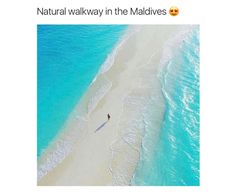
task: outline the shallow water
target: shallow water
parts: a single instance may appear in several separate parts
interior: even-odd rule
[[[137,88],[132,90],[123,99],[122,114],[119,121],[119,137],[110,146],[112,158],[110,168],[113,179],[113,185],[199,185],[199,33],[199,28],[195,27],[192,31],[185,35],[180,36],[180,40],[173,46],[169,46],[169,52],[163,56],[169,55],[162,60],[163,69],[159,74],[156,67],[160,60],[155,56],[156,52],[150,54],[146,63],[138,70]],[[82,110],[86,109],[86,113],[90,114],[113,85],[105,76],[101,75],[110,69],[120,44],[114,48],[127,26],[38,26],[38,153],[38,157],[61,130],[66,119],[85,92],[89,96]],[[82,133],[77,128],[66,132],[65,136],[58,140],[46,160],[38,169],[38,178],[42,177],[50,171],[70,153],[73,141],[79,139],[74,136]],[[76,113],[76,117],[80,118],[81,129],[86,129],[86,119]],[[130,170],[135,170],[131,183],[129,174]],[[88,91],[88,87],[93,88],[92,92]],[[98,130],[103,127],[102,123]],[[138,166],[136,167],[138,158]]]
[[[165,66],[159,75],[160,77],[165,108],[162,122],[160,128],[155,122],[155,114],[151,113],[147,119],[149,119],[151,123],[147,124],[142,144],[141,156],[131,183],[133,185],[186,186],[199,186],[199,126],[200,117],[199,114],[199,33],[199,28],[195,26],[193,30],[189,32],[186,38],[175,46],[174,49],[172,48],[170,57],[164,61],[163,66]],[[155,112],[156,105],[152,105],[150,111]]]
[[[38,25],[37,31],[38,35],[37,54],[38,54],[37,63],[37,84],[38,88],[37,97],[38,101],[37,106],[37,120],[37,156],[39,157],[49,144],[61,130],[66,120],[73,109],[92,82],[99,70],[101,66],[105,61],[111,51],[114,47],[126,28],[126,26],[116,25]]]

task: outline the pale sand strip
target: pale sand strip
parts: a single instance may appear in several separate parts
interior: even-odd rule
[[[174,34],[186,28],[185,26],[164,26],[132,26],[133,30],[137,30],[127,41],[123,43],[121,48],[117,50],[112,67],[101,76],[97,78],[96,82],[90,88],[82,101],[75,110],[74,114],[81,108],[86,108],[92,96],[95,92],[96,83],[100,81],[101,83],[108,81],[106,94],[102,98],[94,99],[98,104],[95,106],[93,111],[87,116],[88,120],[86,128],[86,134],[84,134],[84,139],[78,142],[70,155],[67,156],[62,162],[39,181],[37,185],[128,185],[131,179],[139,158],[139,150],[141,145],[143,129],[136,128],[136,133],[131,136],[134,141],[126,143],[125,137],[129,135],[127,129],[134,129],[135,127],[127,127],[129,121],[125,117],[130,114],[124,109],[126,100],[130,98],[138,98],[139,104],[142,104],[142,98],[146,98],[150,96],[153,82],[152,79],[158,71],[158,68],[165,42]],[[107,120],[107,113],[111,113],[111,118],[100,130],[95,133],[95,130]],[[72,123],[67,124],[75,130],[78,123],[74,117]],[[137,118],[139,114],[136,106],[136,112],[132,114]],[[160,105],[160,115],[163,109],[162,105]],[[161,101],[161,94],[159,94],[160,100]],[[121,177],[122,173],[125,176]]]

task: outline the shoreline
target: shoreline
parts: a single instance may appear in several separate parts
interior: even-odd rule
[[[55,140],[55,146],[51,145],[48,149],[38,161],[38,185],[129,185],[140,157],[140,150],[142,146],[142,139],[145,132],[145,122],[144,115],[151,103],[149,98],[159,98],[153,102],[159,105],[158,115],[161,123],[164,107],[162,103],[162,97],[159,84],[157,81],[157,74],[160,69],[160,62],[165,44],[173,35],[185,28],[185,26],[172,26],[168,25],[158,26],[147,26],[131,26],[135,32],[128,37],[116,51],[115,55],[111,60],[112,64],[108,69],[101,73],[100,71],[79,103],[71,114],[64,128]],[[111,120],[107,123],[106,118],[107,113],[111,113]],[[97,128],[104,124],[102,129],[95,133],[94,132]],[[56,155],[62,158],[62,162],[55,160]],[[95,102],[94,107],[89,107],[90,102]],[[50,155],[52,159],[49,159]]]
[[[116,52],[121,48],[123,43],[137,30],[130,27],[125,30],[123,35],[120,38],[101,66],[97,74],[89,86],[88,89],[74,108],[70,114],[63,127],[55,137],[49,144],[48,146],[37,160],[37,165],[38,169],[37,174],[38,174],[37,179],[39,181],[60,163],[70,154],[77,142],[76,140],[82,140],[84,135],[86,134],[86,127],[87,129],[86,123],[90,114],[90,112],[94,110],[93,108],[91,109],[91,101],[93,100],[93,96],[96,95],[95,92],[101,90],[100,84],[104,84],[108,83],[101,75],[106,72],[111,68],[114,63],[114,57],[116,56]],[[77,125],[79,120],[83,124],[79,126],[81,130],[75,130],[75,122]],[[73,134],[80,136],[77,137],[72,137]]]

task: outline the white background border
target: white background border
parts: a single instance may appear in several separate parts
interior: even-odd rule
[[[235,117],[236,82],[235,39],[236,30],[234,18],[235,6],[229,4],[230,1],[204,1],[165,0],[144,0],[140,1],[136,0],[82,0],[57,0],[53,1],[47,0],[27,1],[23,0],[14,2],[10,1],[1,1],[0,10],[1,27],[0,44],[1,48],[0,65],[0,85],[1,89],[0,100],[0,126],[1,130],[0,139],[1,154],[0,163],[0,191],[22,191],[27,192],[38,191],[67,192],[80,190],[85,191],[147,191],[191,191],[235,191],[235,141],[236,132]],[[101,23],[114,24],[200,24],[200,58],[201,114],[201,140],[200,187],[37,187],[36,182],[36,86],[36,70],[37,56],[36,52],[37,24],[47,24],[97,24]],[[167,8],[176,4],[180,10],[180,15],[176,17],[164,16],[153,16],[137,17],[133,16],[100,18],[92,17],[44,17],[36,16],[36,7],[64,7],[65,5],[72,7],[84,6],[90,8],[117,7],[144,6],[151,6],[155,8]]]

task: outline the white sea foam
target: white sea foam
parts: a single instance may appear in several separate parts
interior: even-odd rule
[[[167,40],[163,49],[162,56],[160,60],[160,71],[158,75],[159,76],[161,81],[162,81],[162,85],[167,83],[166,81],[171,78],[167,78],[169,69],[171,65],[173,56],[178,49],[179,51],[180,46],[181,46],[183,41],[185,41],[185,40],[191,32],[193,27],[189,26],[181,30],[172,37]],[[169,95],[172,91],[171,86],[171,84],[168,90],[169,92],[168,94],[163,87],[161,89],[164,96],[168,101],[169,104],[173,107],[174,107],[174,104]]]
[[[165,45],[163,51],[162,56],[160,61],[161,67],[166,67],[166,65],[171,59],[172,58],[175,51],[178,50],[179,46],[181,46],[183,41],[187,38],[187,34],[189,34],[192,29],[192,28],[190,25],[189,27],[185,27],[185,28],[174,35],[165,42]]]
[[[129,38],[140,30],[137,26],[136,28],[129,27],[126,31],[124,35],[122,36],[113,50],[107,57],[105,61],[101,67],[99,71],[98,75],[103,74],[110,70],[110,69],[114,63],[115,59],[116,56],[119,51],[127,40],[129,40]]]
[[[121,48],[122,46],[128,39],[132,33],[131,33],[127,31],[126,32],[121,38],[120,38],[118,42],[114,48],[111,53],[108,54],[105,61],[101,66],[98,73],[97,74],[94,78],[91,84],[95,83],[98,77],[99,76],[105,73],[110,70],[110,69],[113,65],[115,60],[115,58],[118,52]]]
[[[85,134],[86,134],[87,120],[85,117],[77,117],[77,126],[71,127],[69,128],[71,129],[62,130],[60,134],[55,141],[52,142],[47,149],[42,155],[40,160],[39,161],[38,166],[37,177],[38,181],[44,177],[46,175],[60,163],[62,162],[73,149],[73,148],[78,140],[82,140]]]
[[[70,153],[72,148],[72,144],[71,141],[67,141],[63,139],[64,140],[57,140],[56,144],[55,145],[55,149],[49,154],[44,162],[38,166],[38,180],[39,180],[44,176],[50,171],[54,168]]]

